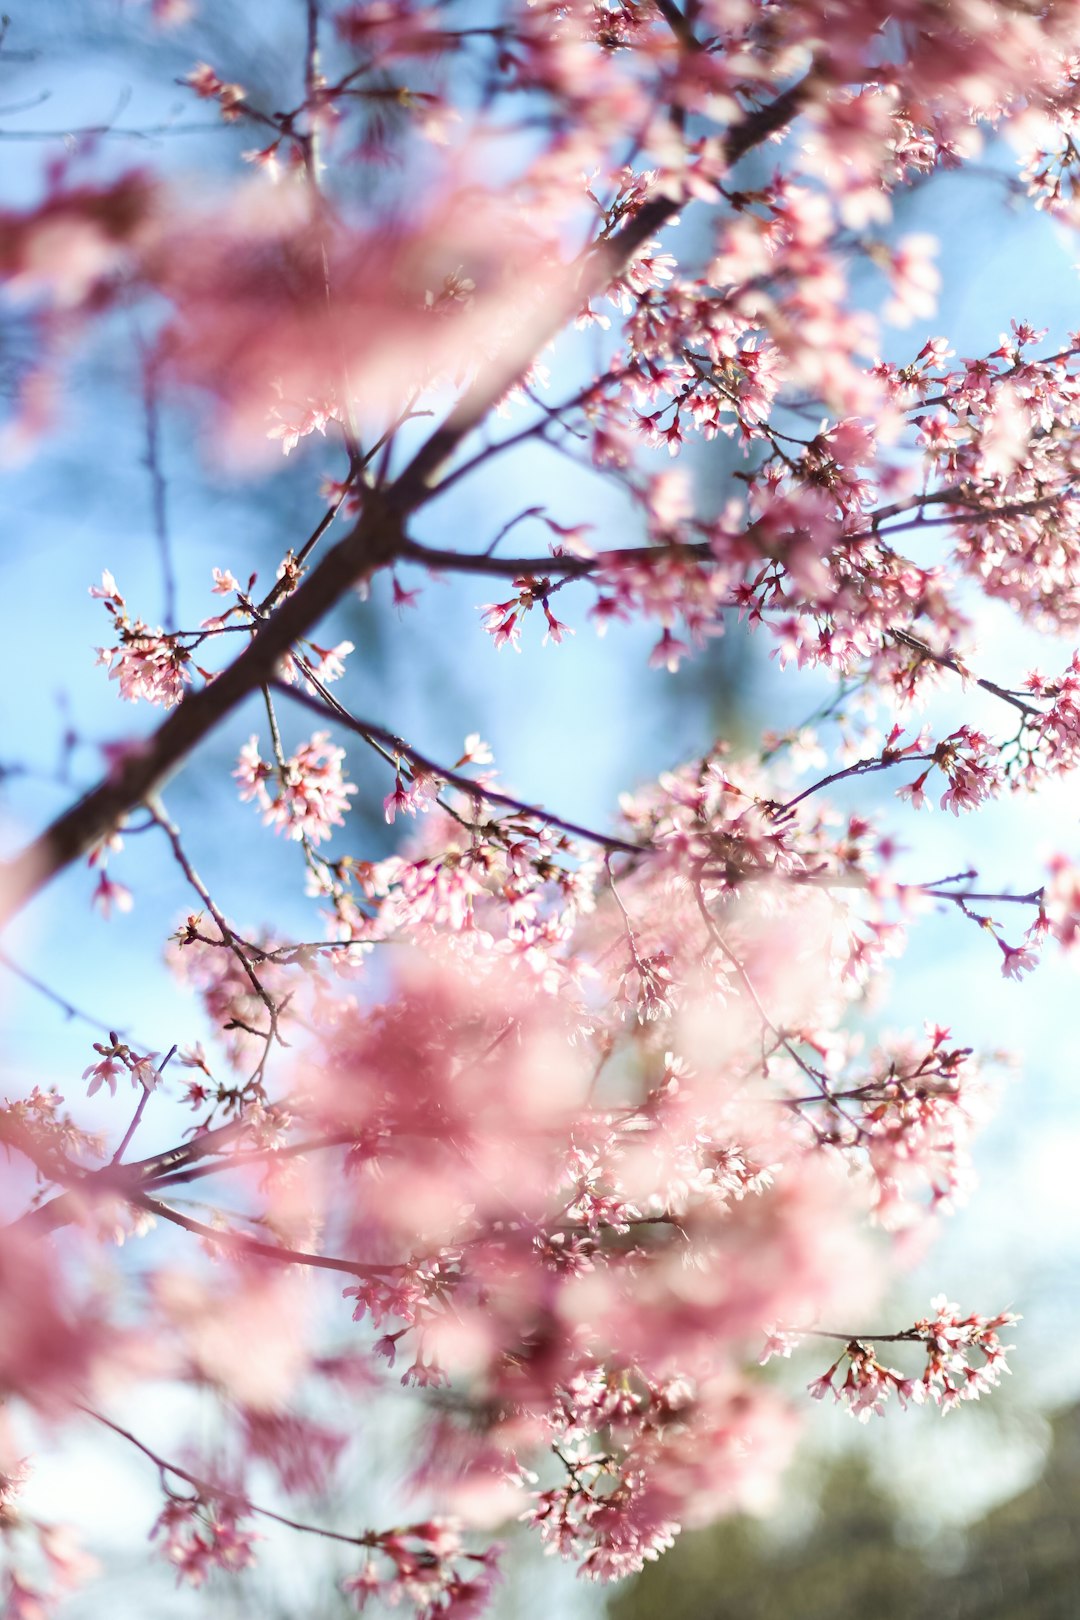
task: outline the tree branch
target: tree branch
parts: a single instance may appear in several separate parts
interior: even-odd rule
[[[402,1271],[403,1265],[373,1265],[316,1254],[266,1242],[232,1230],[222,1230],[186,1215],[142,1193],[129,1194],[130,1202],[151,1214],[179,1226],[193,1234],[251,1257],[267,1258],[281,1263],[303,1265],[312,1268],[330,1270],[362,1278],[396,1275]]]
[[[515,797],[481,785],[474,780],[435,762],[386,728],[352,715],[335,700],[332,706],[284,682],[275,680],[272,685],[281,695],[310,710],[324,720],[337,721],[367,739],[375,738],[391,752],[404,758],[427,774],[439,778],[475,800],[502,806],[565,832],[571,836],[615,852],[637,855],[649,853],[649,847],[595,831]]]
[[[603,291],[649,239],[677,216],[683,203],[662,194],[646,203],[615,235],[595,245],[532,322],[523,322],[518,341],[488,365],[387,491],[369,491],[358,521],[256,632],[248,648],[206,687],[188,694],[159,729],[0,870],[0,924],[1,928],[59,873],[93,848],[133,807],[161,788],[194,748],[249,695],[272,678],[276,665],[294,642],[303,638],[351,587],[401,554],[404,519],[428,500],[442,469],[460,445],[526,370],[534,355],[556,335],[584,300]],[[723,144],[727,161],[732,164],[791,121],[806,98],[812,73],[730,128]]]

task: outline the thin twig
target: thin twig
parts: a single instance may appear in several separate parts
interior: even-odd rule
[[[142,1086],[139,1100],[133,1117],[111,1161],[112,1166],[120,1164],[124,1154],[135,1134],[141,1121],[150,1093],[150,1088]],[[177,1046],[174,1043],[157,1067],[156,1074],[160,1078],[166,1066],[177,1050]]]
[[[894,754],[860,760],[849,766],[838,770],[812,784],[778,807],[775,813],[776,819],[786,816],[801,802],[825,788],[848,778],[857,777],[892,768],[902,763],[933,761],[933,755],[923,754]]]
[[[161,799],[147,800],[146,808],[149,814],[166,835],[175,858],[189,884],[209,911],[221,934],[223,942],[232,951],[258,998],[266,1009],[268,1016],[268,1030],[256,1032],[264,1042],[263,1054],[255,1071],[255,1079],[261,1078],[273,1041],[286,1046],[279,1029],[279,1007],[260,980],[241,941],[223,915],[184,850],[179,829],[168,815]]]
[[[79,1402],[78,1409],[129,1443],[155,1465],[161,1475],[170,1474],[192,1486],[204,1501],[230,1504],[238,1510],[272,1520],[289,1528],[360,1547],[376,1546],[379,1538],[373,1534],[354,1536],[290,1518],[251,1502],[247,1497],[204,1479],[185,1468],[162,1457],[132,1433],[94,1408]]]
[[[122,1036],[127,1033],[115,1023],[107,1022],[78,1008],[61,994],[14,961],[8,953],[0,949],[0,965],[24,982],[59,1008],[68,1020],[78,1020],[99,1031],[109,1032],[118,1031]]]
[[[403,757],[423,772],[453,786],[479,804],[483,802],[500,805],[578,838],[612,851],[638,855],[649,853],[649,847],[598,832],[515,797],[481,785],[467,777],[432,760],[394,733],[372,722],[354,716],[335,700],[333,707],[275,678],[270,685],[282,695],[307,708],[324,719],[336,720],[367,739],[373,738],[383,743],[388,750]]]
[[[927,644],[908,630],[889,630],[894,640],[916,652],[921,659],[957,673],[965,680],[971,679],[978,687],[1018,710],[1027,718],[1042,718],[1044,712],[1036,706],[996,683],[985,678],[974,676],[952,653],[937,653]]]

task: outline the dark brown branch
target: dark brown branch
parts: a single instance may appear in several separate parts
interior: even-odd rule
[[[361,577],[386,563],[396,552],[397,527],[379,503],[372,498],[360,520],[256,632],[247,648],[205,688],[189,693],[159,728],[94,788],[69,808],[0,871],[0,923],[6,922],[56,875],[91,850],[134,807],[162,787],[189,754],[231,711],[272,677],[276,665],[295,641],[302,639]]]
[[[78,1219],[88,1200],[100,1197],[127,1197],[131,1190],[151,1184],[157,1177],[172,1173],[187,1165],[218,1152],[249,1129],[246,1120],[236,1120],[168,1149],[124,1166],[108,1166],[96,1171],[80,1172],[69,1163],[42,1168],[49,1178],[68,1189],[47,1203],[29,1211],[14,1224],[21,1228],[42,1235]]]
[[[900,764],[933,760],[933,755],[919,754],[902,754],[897,752],[860,760],[818,780],[778,807],[774,813],[777,818],[786,817],[800,803],[825,788],[841,781],[888,769]]]
[[[889,632],[893,639],[915,652],[920,659],[950,670],[960,675],[962,679],[971,679],[978,687],[1018,710],[1027,718],[1042,718],[1043,711],[1014,693],[985,678],[975,676],[968,671],[953,654],[935,652],[923,641],[907,630],[894,630]]]
[[[356,1131],[345,1132],[335,1132],[279,1146],[229,1154],[209,1163],[201,1162],[153,1178],[149,1185],[154,1192],[173,1186],[185,1184],[214,1175],[255,1165],[274,1165],[287,1158],[298,1156],[332,1146],[355,1146]]]
[[[108,1022],[82,1010],[57,991],[18,964],[4,951],[0,949],[0,965],[59,1008],[67,1020],[77,1020],[99,1031],[108,1033],[116,1030],[123,1036],[127,1032],[114,1022]]]
[[[435,570],[513,578],[521,576],[557,575],[565,579],[586,577],[606,567],[624,562],[637,564],[674,557],[712,561],[714,554],[707,542],[622,548],[600,553],[593,557],[582,557],[569,552],[529,557],[500,557],[488,553],[466,553],[428,546],[405,537],[399,546],[398,559]]]
[[[400,1265],[373,1265],[316,1254],[266,1242],[232,1230],[222,1230],[186,1215],[142,1193],[129,1194],[130,1203],[209,1241],[248,1256],[332,1271],[363,1278],[396,1275],[404,1268]]]
[[[702,49],[701,43],[695,36],[687,18],[671,0],[653,0],[656,7],[678,41],[686,50],[695,51]]]
[[[462,442],[518,380],[536,352],[556,336],[584,302],[604,291],[651,237],[655,236],[681,212],[682,203],[662,193],[645,203],[616,234],[597,244],[562,290],[531,322],[523,322],[519,343],[499,357],[478,377],[455,408],[415,455],[395,485],[396,504],[403,517],[423,503],[442,470]],[[729,130],[724,142],[725,158],[731,165],[793,120],[806,98],[812,81],[810,73],[765,106],[749,114]]]
[[[512,578],[520,576],[557,575],[565,579],[587,577],[612,565],[649,563],[672,557],[711,561],[716,557],[709,541],[620,548],[585,557],[569,553],[524,557],[503,557],[432,547],[403,535],[396,554],[399,560],[438,570]],[[868,528],[843,534],[837,524],[837,545],[854,545],[867,541],[886,542],[889,536],[911,528],[928,528],[937,523],[947,526],[957,522],[989,522],[1011,515],[1044,509],[1048,503],[1046,499],[1007,506],[979,505],[963,486],[955,486],[884,505],[867,514]],[[963,516],[952,514],[937,521],[922,518],[923,508],[936,505],[955,506]],[[896,524],[890,529],[880,529],[880,524],[913,511],[916,515],[908,523]],[[518,442],[514,438],[492,448],[476,461]],[[456,469],[432,494],[441,493],[462,469]],[[746,535],[752,540],[755,532],[752,524]],[[532,427],[520,436],[526,439],[533,431]]]
[[[249,647],[205,688],[189,693],[156,732],[0,870],[0,927],[60,872],[90,851],[135,806],[162,787],[190,753],[242,701],[272,678],[276,665],[293,643],[305,637],[350,588],[400,554],[405,519],[428,500],[440,473],[455,451],[520,377],[537,352],[558,333],[584,300],[605,290],[648,240],[680,213],[681,203],[662,194],[644,205],[617,234],[598,244],[532,322],[523,322],[517,341],[485,369],[384,495],[369,491],[359,520],[255,633]],[[729,129],[724,152],[732,164],[791,121],[808,95],[810,74],[768,103]]]
[[[849,1344],[858,1344],[871,1345],[875,1343],[886,1343],[929,1342],[931,1336],[916,1329],[909,1329],[898,1332],[878,1334],[868,1333],[851,1334],[832,1330],[809,1328],[798,1328],[791,1331],[810,1337],[820,1337],[844,1341]]]

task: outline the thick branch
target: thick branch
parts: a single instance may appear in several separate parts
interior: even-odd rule
[[[563,289],[530,323],[524,323],[518,344],[501,355],[480,375],[439,429],[429,437],[396,483],[396,499],[403,514],[420,506],[437,480],[440,472],[463,441],[515,383],[536,354],[590,298],[603,292],[651,237],[655,236],[681,212],[681,202],[662,194],[647,201],[616,234],[598,243]],[[753,112],[729,130],[724,142],[724,158],[731,165],[792,121],[807,96],[811,75],[807,75],[765,106]]]
[[[484,370],[440,427],[428,439],[394,483],[381,497],[370,491],[358,522],[257,632],[246,650],[207,687],[188,694],[166,721],[99,784],[65,812],[0,871],[0,927],[61,871],[90,851],[132,808],[160,789],[187,756],[242,700],[271,679],[276,665],[294,642],[306,636],[351,586],[401,553],[403,519],[426,502],[444,464],[528,367],[537,352],[560,331],[582,302],[607,287],[644,244],[677,215],[682,204],[663,194],[646,203],[615,235],[598,244],[531,323],[523,323],[518,340]],[[731,164],[791,121],[808,93],[809,75],[768,104],[749,115],[728,132],[724,153]]]
[[[355,526],[257,631],[243,653],[205,688],[189,693],[153,735],[135,747],[105,779],[67,810],[0,871],[0,924],[5,923],[56,875],[91,850],[130,810],[161,788],[189,754],[243,700],[270,680],[277,664],[295,641],[304,637],[359,578],[385,563],[394,553],[397,531],[374,497]]]

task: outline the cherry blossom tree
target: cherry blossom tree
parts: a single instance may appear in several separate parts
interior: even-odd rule
[[[1078,0],[774,0],[296,1],[296,82],[286,111],[193,54],[184,94],[248,142],[233,173],[182,179],[91,129],[57,147],[39,196],[1,216],[0,280],[19,359],[5,454],[47,456],[71,367],[140,326],[133,366],[148,413],[175,412],[221,478],[256,484],[286,455],[302,460],[311,515],[255,576],[238,578],[227,532],[190,628],[128,599],[104,534],[86,588],[101,611],[97,663],[123,703],[160,710],[151,729],[105,749],[99,779],[5,860],[0,903],[9,921],[69,867],[88,863],[87,903],[114,914],[139,901],[124,878],[125,840],[144,835],[188,886],[190,910],[161,918],[160,946],[205,1013],[205,1047],[99,1032],[82,1078],[86,1098],[127,1095],[131,1120],[117,1141],[87,1128],[31,1076],[0,1112],[7,1163],[0,1261],[1,1502],[9,1614],[39,1617],[84,1571],[62,1527],[19,1511],[29,1416],[51,1428],[97,1425],[140,1452],[163,1497],[153,1541],[185,1582],[251,1565],[264,1519],[346,1544],[351,1598],[408,1602],[422,1617],[479,1613],[498,1578],[498,1526],[517,1519],[596,1580],[634,1573],[687,1526],[765,1499],[795,1440],[799,1411],[758,1364],[810,1352],[809,1397],[838,1400],[862,1420],[913,1401],[949,1410],[992,1389],[1006,1366],[1002,1301],[934,1302],[911,1324],[872,1314],[911,1235],[964,1198],[982,1086],[966,1036],[937,1026],[865,1048],[854,1025],[865,989],[922,911],[990,937],[986,972],[1015,979],[1080,936],[1080,874],[1062,854],[1027,893],[966,869],[940,879],[905,868],[899,829],[933,807],[964,818],[1000,794],[1031,794],[1080,758],[1080,656],[1025,675],[981,663],[971,625],[983,597],[1040,631],[1072,634],[1080,621],[1080,338],[1016,323],[990,353],[961,359],[931,327],[939,281],[932,240],[893,229],[900,194],[1011,142],[1014,193],[1068,225],[1077,223]],[[494,684],[513,650],[640,620],[652,627],[658,681],[722,632],[830,683],[815,726],[768,734],[748,752],[716,740],[588,827],[506,790],[471,715],[438,759],[356,710],[347,640],[332,642],[326,617],[360,591],[392,599],[403,638],[419,594],[458,574],[494,599],[446,634],[481,646]],[[306,1518],[302,1499],[332,1479],[345,1427],[312,1415],[307,1395],[383,1379],[416,1390],[415,1520],[340,1531]],[[233,915],[203,879],[165,796],[192,753],[242,711],[252,727],[231,770],[203,783],[204,802],[244,801],[265,853],[266,889]],[[620,491],[637,531],[601,533],[538,477],[495,535],[447,533],[439,503],[528,445]],[[163,1378],[192,1385],[220,1402],[220,1445],[160,1456],[125,1420],[124,1391]],[[396,853],[364,851],[351,829],[359,757],[381,771]],[[705,510],[679,453],[722,434],[742,459],[718,510]],[[288,887],[307,897],[311,923],[298,937],[265,921]],[[199,27],[186,0],[155,0],[155,23],[182,44]],[[873,776],[881,813],[840,813],[834,790]],[[172,1100],[174,1143],[140,1158],[139,1130]],[[337,1287],[333,1354],[312,1293],[326,1272]],[[903,365],[878,358],[896,324],[915,332]],[[976,729],[971,694],[993,701],[1001,731]],[[923,718],[930,697],[945,698],[956,722],[940,730]],[[272,1503],[250,1488],[257,1464],[277,1477]]]

